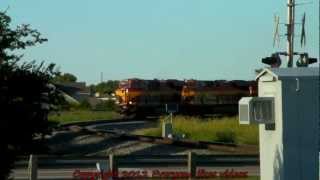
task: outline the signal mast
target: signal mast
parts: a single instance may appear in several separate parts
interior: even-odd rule
[[[292,67],[293,65],[294,41],[294,35],[295,17],[295,0],[288,0],[288,5],[287,3],[288,8],[287,29],[287,51],[288,67]]]
[[[296,62],[296,66],[299,67],[306,67],[310,64],[317,62],[317,58],[310,58],[306,52],[298,53],[299,52],[294,52],[294,48],[295,26],[295,7],[298,5],[306,4],[304,3],[297,4],[296,5],[295,0],[288,0],[287,4],[288,10],[288,14],[286,26],[287,30],[286,36],[287,38],[287,51],[285,52],[279,52],[273,53],[270,57],[266,57],[262,59],[262,62],[271,66],[272,67],[280,67],[281,63],[281,60],[280,55],[287,56],[287,65],[288,69],[293,67],[293,62],[295,54],[296,55],[300,56],[298,60]],[[279,32],[279,28],[280,20],[279,16],[275,16],[275,28],[273,40],[273,46],[274,46],[279,43],[280,39]],[[301,25],[301,32],[300,41],[301,47],[306,45],[305,25],[306,13],[303,14]]]

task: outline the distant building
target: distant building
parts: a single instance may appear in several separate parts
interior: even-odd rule
[[[56,83],[55,85],[58,89],[64,93],[66,93],[64,95],[67,101],[73,104],[79,104],[83,101],[87,101],[93,107],[94,107],[99,103],[102,101],[96,98],[97,97],[92,96],[92,92],[91,92],[89,87],[87,87],[85,82],[72,82],[70,83]]]
[[[80,102],[84,100],[88,100],[88,97],[89,99],[91,94],[89,86],[87,87],[85,82],[72,82],[68,83],[56,83],[55,85],[58,89],[62,91],[73,98],[77,101]]]

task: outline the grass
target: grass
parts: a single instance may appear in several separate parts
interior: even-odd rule
[[[185,134],[187,139],[195,140],[210,141],[226,142],[239,144],[243,144],[258,145],[258,126],[252,125],[239,125],[238,118],[236,117],[212,118],[204,118],[206,119],[195,117],[178,116],[173,118],[173,128],[175,134]],[[135,134],[147,135],[152,136],[161,136],[161,126],[160,122],[157,128],[152,128],[140,130],[135,131]],[[163,121],[163,117],[160,121]]]
[[[116,119],[120,117],[121,116],[117,113],[112,111],[100,111],[82,110],[74,110],[70,111],[65,111],[57,113],[53,113],[49,115],[49,121],[59,123],[65,123],[76,122],[87,121],[106,120]]]

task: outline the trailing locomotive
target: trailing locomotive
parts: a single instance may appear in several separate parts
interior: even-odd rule
[[[165,113],[166,109],[166,104],[171,105],[176,105],[179,113],[186,114],[237,114],[237,107],[239,99],[244,96],[255,96],[257,86],[255,81],[226,81],[222,80],[218,81],[206,81],[188,80],[184,81],[176,80],[153,80],[131,79],[120,81],[119,87],[115,92],[117,99],[117,104],[119,105],[121,113],[127,116],[136,116],[157,115]]]
[[[255,81],[239,81],[241,80],[233,81],[218,80],[216,81],[205,81],[187,80],[184,85],[182,90],[181,97],[181,109],[183,113],[196,114],[228,114],[232,115],[238,113],[238,102],[242,97],[247,96],[255,96],[257,92],[257,86]]]

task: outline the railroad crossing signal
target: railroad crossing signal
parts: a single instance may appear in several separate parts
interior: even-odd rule
[[[293,67],[293,58],[295,55],[299,55],[300,57],[296,63],[297,68],[298,67],[306,67],[310,64],[317,62],[317,58],[309,58],[307,53],[306,52],[300,53],[294,51],[294,47],[295,27],[295,7],[298,5],[306,4],[305,3],[301,3],[299,4],[295,3],[295,0],[288,0],[287,7],[288,5],[288,14],[287,23],[285,24],[287,29],[287,33],[285,34],[287,37],[287,51],[285,52],[277,52],[268,57],[262,59],[262,63],[270,65],[272,67],[280,67],[281,63],[281,59],[279,55],[282,55],[287,56],[287,66],[289,67]],[[280,34],[279,36],[280,28],[280,17],[276,15],[275,16],[274,20],[275,22],[275,28],[273,38],[273,46],[278,45],[279,47],[280,39]],[[304,13],[302,17],[301,26],[300,44],[301,46],[302,47],[306,45],[306,33],[305,29],[306,17],[306,13]]]

